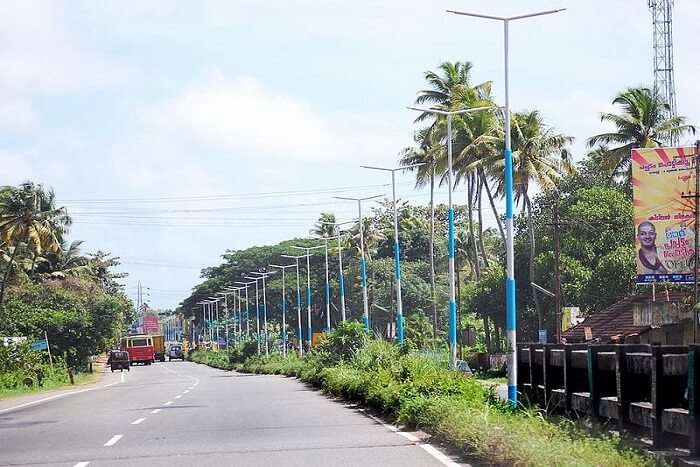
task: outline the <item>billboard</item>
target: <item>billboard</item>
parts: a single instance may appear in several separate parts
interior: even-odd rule
[[[159,319],[157,315],[145,315],[143,318],[143,329],[144,333],[149,334],[159,334]]]
[[[693,282],[695,227],[695,202],[693,198],[695,183],[695,160],[693,147],[680,147],[678,148],[653,148],[633,149],[631,153],[637,277],[637,283],[666,282],[686,283]]]

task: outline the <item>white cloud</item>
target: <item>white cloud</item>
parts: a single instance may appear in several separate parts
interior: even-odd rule
[[[323,160],[331,158],[334,150],[331,129],[313,109],[302,101],[267,89],[255,78],[243,77],[227,80],[219,75],[196,85],[148,114],[146,118],[160,128],[193,138],[199,142],[230,151],[245,149],[275,158],[310,160]]]

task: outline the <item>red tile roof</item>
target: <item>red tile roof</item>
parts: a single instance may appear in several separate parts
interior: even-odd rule
[[[586,342],[584,327],[590,327],[592,332],[592,338],[602,343],[617,342],[623,341],[626,336],[638,334],[651,326],[634,326],[634,304],[652,300],[651,292],[628,297],[599,312],[594,313],[582,322],[562,333],[562,337],[567,343]],[[676,291],[668,291],[668,302],[681,303],[689,296],[686,292]],[[656,301],[667,301],[666,291],[656,292]]]

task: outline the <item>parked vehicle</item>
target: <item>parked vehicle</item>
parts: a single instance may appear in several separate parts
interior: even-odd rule
[[[138,363],[149,365],[155,361],[155,354],[152,337],[147,335],[136,335],[134,336],[126,336],[122,338],[121,345],[121,350],[128,352],[131,364]]]
[[[155,359],[161,362],[165,362],[166,352],[165,340],[163,335],[151,335],[153,342],[154,349],[155,355]]]
[[[184,361],[184,353],[181,345],[179,344],[172,344],[169,349],[168,356],[170,362],[174,359],[179,359]]]
[[[111,352],[109,359],[110,367],[112,372],[119,370],[123,371],[125,369],[130,372],[130,360],[128,352],[119,350],[116,350]]]

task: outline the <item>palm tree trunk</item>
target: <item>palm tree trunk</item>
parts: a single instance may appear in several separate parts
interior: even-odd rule
[[[21,239],[18,238],[16,242],[3,278],[2,284],[0,286],[0,307],[3,304],[7,281],[8,281],[9,277],[16,254],[18,250]]]
[[[531,283],[535,281],[535,236],[531,205],[529,197],[525,193],[524,200],[524,204],[527,211],[528,227],[529,231],[530,243],[529,274]],[[543,320],[542,309],[539,298],[538,292],[533,285],[532,288],[532,293],[538,320],[538,329],[543,330]]]
[[[456,251],[455,253],[455,265],[456,287],[456,298],[457,320],[456,324],[457,336],[457,345],[459,350],[459,354],[461,357],[461,350],[462,342],[460,330],[461,318],[461,299],[460,301],[461,294],[460,267]]]
[[[468,216],[471,245],[471,251],[474,261],[474,269],[476,280],[480,280],[480,268],[478,252],[477,243],[474,233],[473,211],[474,183],[472,175],[470,173],[467,178],[467,190],[468,212]]]
[[[478,218],[479,246],[481,250],[482,258],[484,262],[484,266],[487,268],[489,267],[489,263],[486,252],[483,239],[483,226],[482,203],[483,183],[480,178],[476,180],[477,188],[476,192],[477,200],[477,214]]]
[[[494,329],[496,345],[495,346],[495,350],[496,352],[500,352],[502,348],[501,341],[501,337],[500,328],[496,325]]]
[[[490,204],[495,217],[500,234],[504,245],[505,245],[505,235],[499,214],[496,208],[493,196],[492,194],[483,170],[479,170],[479,174],[486,192],[489,199]]]
[[[429,250],[430,260],[431,282],[431,298],[433,313],[433,340],[434,342],[438,331],[437,314],[437,310],[435,292],[436,287],[435,284],[435,273],[434,250],[434,218],[435,216],[434,201],[435,170],[433,166],[430,182],[430,231]]]

